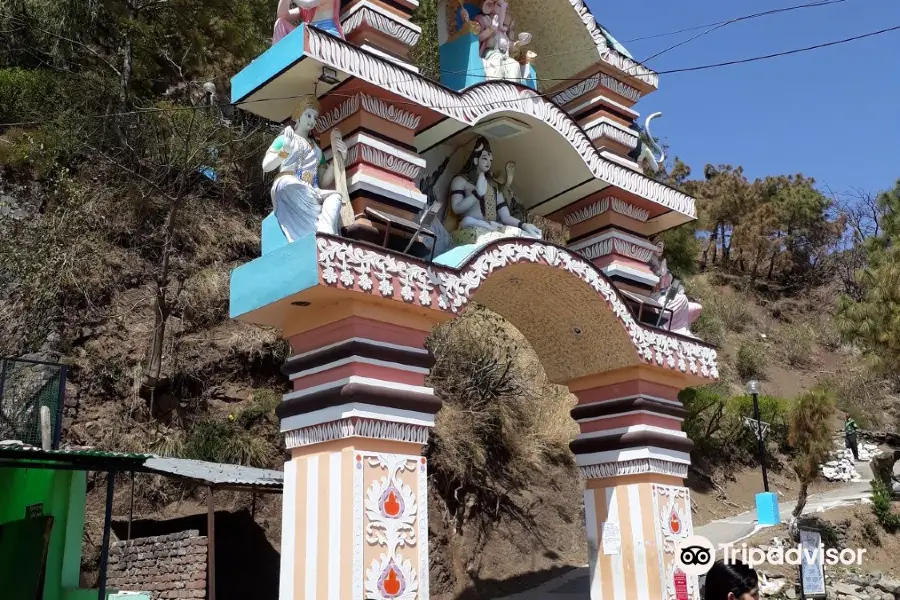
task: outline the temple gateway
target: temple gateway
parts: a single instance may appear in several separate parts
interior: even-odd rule
[[[552,381],[568,386],[579,402],[571,413],[582,433],[570,444],[583,477],[592,600],[698,599],[697,579],[678,569],[675,547],[692,533],[690,494],[684,485],[692,443],[680,429],[685,412],[677,398],[679,390],[717,380],[717,352],[689,332],[700,310],[667,271],[657,234],[697,218],[694,199],[653,179],[665,158],[646,133],[652,113],[641,128],[634,104],[658,87],[658,75],[639,63],[592,16],[581,0],[442,0],[437,4],[440,82],[423,77],[407,56],[422,32],[411,20],[418,0],[281,0],[273,6],[273,46],[232,78],[232,102],[282,128],[259,161],[271,180],[272,213],[262,223],[261,256],[232,271],[229,314],[235,319],[280,329],[294,351],[282,369],[294,384],[277,409],[290,458],[285,467],[280,595],[283,600],[428,599],[427,463],[421,453],[442,403],[425,381],[433,359],[422,343],[434,325],[458,315],[473,300],[504,316],[528,338]]]

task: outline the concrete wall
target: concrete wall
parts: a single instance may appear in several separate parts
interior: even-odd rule
[[[108,586],[115,589],[130,591],[148,591],[153,600],[205,598],[207,577],[207,537],[199,535],[197,529],[173,534],[120,541],[111,544],[108,572]]]
[[[60,600],[67,590],[78,588],[80,570],[82,537],[83,533],[86,478],[84,471],[57,471],[46,469],[0,468],[0,524],[24,519],[27,506],[42,504],[42,515],[54,517],[47,554],[43,600]]]

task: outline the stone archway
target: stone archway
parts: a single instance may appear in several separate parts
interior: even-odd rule
[[[457,268],[430,265],[371,246],[328,236],[308,237],[259,259],[281,268],[267,278],[235,271],[231,288],[254,285],[252,294],[277,301],[259,302],[240,319],[280,326],[295,352],[283,368],[294,388],[276,410],[291,458],[285,465],[281,598],[428,598],[427,464],[421,453],[442,403],[424,383],[433,360],[423,344],[433,325],[455,316],[473,299],[507,318],[531,342],[552,381],[566,384],[579,400],[572,414],[582,431],[571,446],[584,478],[592,598],[674,598],[682,585],[695,597],[696,581],[675,578],[674,544],[691,531],[689,494],[684,485],[691,444],[679,427],[684,414],[676,396],[682,388],[716,379],[716,351],[694,340],[639,325],[607,279],[593,264],[565,249],[537,241],[500,240],[479,249]],[[309,282],[300,290],[284,291],[285,281],[296,286],[295,269]]]

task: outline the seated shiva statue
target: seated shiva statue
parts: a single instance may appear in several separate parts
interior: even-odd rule
[[[279,169],[271,188],[271,196],[277,221],[289,243],[312,232],[319,232],[339,235],[342,194],[337,191],[321,188],[320,184],[329,186],[336,182],[334,162],[326,166],[322,151],[311,137],[320,109],[318,102],[313,95],[304,97],[291,117],[295,124],[285,128],[268,149],[262,164],[264,173]],[[346,157],[347,147],[336,127],[331,133],[331,146],[334,152]]]
[[[464,171],[452,179],[450,186],[450,200],[444,225],[456,245],[482,243],[505,237],[527,237],[541,239],[543,233],[532,224],[523,222],[511,216],[504,194],[511,196],[510,187],[514,174],[514,162],[506,163],[506,180],[502,185],[491,176],[492,154],[488,141],[483,137],[478,137],[473,150],[467,160]]]

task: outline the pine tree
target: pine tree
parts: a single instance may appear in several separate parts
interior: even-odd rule
[[[792,514],[790,525],[791,532],[795,535],[797,528],[797,521],[807,502],[808,488],[818,475],[819,465],[824,461],[832,447],[832,441],[829,423],[834,413],[834,402],[832,397],[824,391],[810,391],[797,399],[789,417],[788,430],[788,442],[794,451],[791,466],[801,484],[797,502]]]

